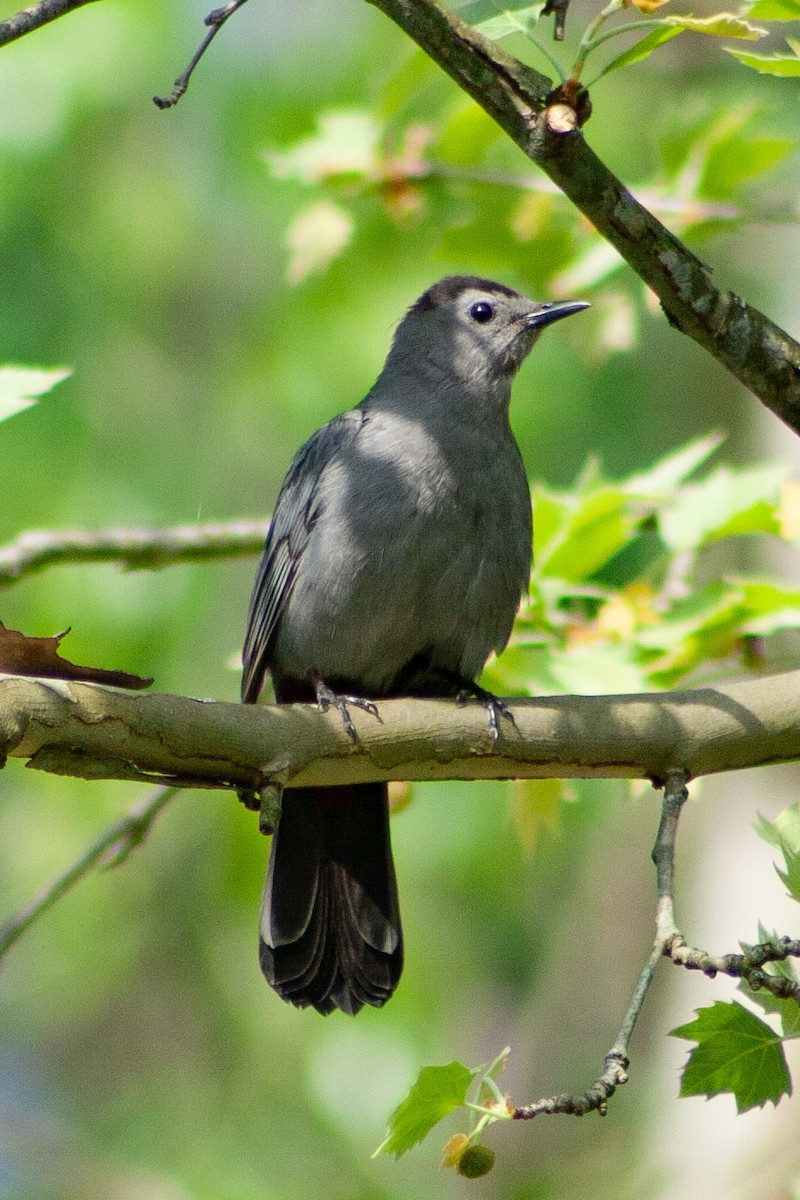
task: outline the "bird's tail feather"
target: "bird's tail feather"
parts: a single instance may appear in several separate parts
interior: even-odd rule
[[[402,971],[403,945],[394,868],[390,848],[387,787],[383,784],[363,784],[337,788],[291,789],[284,793],[282,814],[272,844],[261,912],[260,962],[267,980],[284,999],[300,1007],[312,1006],[325,1015],[337,1008],[354,1015],[366,1004],[380,1007],[392,996]]]

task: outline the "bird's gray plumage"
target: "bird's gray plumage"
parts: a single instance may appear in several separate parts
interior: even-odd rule
[[[489,654],[505,646],[531,565],[531,512],[527,479],[508,416],[512,380],[543,326],[585,306],[581,304],[540,305],[497,283],[470,276],[442,279],[415,302],[398,328],[383,370],[365,400],[319,429],[298,453],[281,488],[252,595],[244,652],[243,701],[254,702],[269,671],[279,700],[313,699],[312,673],[335,690],[373,699],[397,695],[448,695],[478,676]],[[365,1003],[382,1004],[395,988],[402,961],[402,941],[386,815],[386,789],[380,784],[349,788],[289,790],[273,844],[262,912],[262,967],[273,986],[292,1003],[355,1012]]]

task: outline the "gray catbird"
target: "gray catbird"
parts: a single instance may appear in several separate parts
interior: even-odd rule
[[[544,326],[588,307],[584,302],[535,303],[503,285],[472,276],[455,276],[437,282],[415,302],[399,325],[379,379],[360,405],[329,420],[299,451],[282,486],[251,597],[243,659],[242,700],[255,703],[269,671],[278,702],[335,702],[349,724],[346,705],[395,696],[456,696],[466,691],[487,703],[495,734],[501,704],[474,683],[491,651],[504,648],[529,575],[532,553],[531,507],[525,469],[509,424],[510,387],[516,373]],[[260,959],[265,977],[281,996],[295,1005],[356,1013],[366,1004],[382,1006],[394,992],[402,969],[402,935],[390,841],[386,784],[288,789],[272,844],[261,914]]]

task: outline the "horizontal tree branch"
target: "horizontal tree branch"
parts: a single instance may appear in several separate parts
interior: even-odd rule
[[[92,2],[94,0],[39,0],[39,2],[0,21],[0,46],[5,45],[38,28],[80,7]]]
[[[732,292],[718,289],[711,283],[711,269],[701,261],[632,196],[587,145],[574,120],[563,122],[565,104],[551,93],[551,80],[517,61],[467,25],[437,0],[368,0],[384,12],[469,94],[558,186],[657,295],[671,323],[707,350],[794,431],[800,433],[800,345],[766,316]]]
[[[543,778],[647,778],[663,781],[672,770],[685,769],[692,777],[800,758],[800,671],[681,692],[595,697],[561,696],[509,701],[516,720],[516,731],[505,722],[493,751],[485,710],[478,704],[399,699],[378,703],[383,723],[353,709],[360,744],[352,744],[337,713],[322,714],[314,705],[248,706],[162,694],[130,694],[93,685],[13,676],[0,676],[0,752],[27,760],[28,767],[83,778],[115,778],[189,786],[256,788],[269,781],[298,786],[400,780]]]
[[[85,563],[115,563],[127,569],[156,569],[179,562],[197,561],[255,554],[261,552],[269,527],[269,519],[256,521],[245,520],[176,526],[160,529],[114,528],[92,532],[82,530],[25,532],[0,549],[0,587],[18,581],[24,576],[54,565]]]

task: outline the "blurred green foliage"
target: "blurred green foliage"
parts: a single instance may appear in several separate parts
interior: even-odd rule
[[[639,282],[473,105],[378,13],[361,1],[247,4],[218,36],[179,106],[161,114],[149,98],[165,93],[202,36],[202,3],[101,0],[0,51],[0,362],[73,371],[48,397],[1,425],[0,539],[30,528],[144,525],[266,514],[295,449],[322,420],[359,399],[376,375],[400,313],[435,278],[453,270],[491,274],[536,296],[585,296],[595,305],[577,330],[548,334],[517,382],[512,417],[536,490],[540,540],[553,528],[579,539],[574,513],[594,495],[608,555],[591,587],[620,590],[658,557],[614,562],[611,551],[644,517],[631,477],[679,445],[722,426],[733,463],[769,457],[754,401],[661,318]],[[401,989],[385,1011],[325,1019],[284,1006],[261,980],[256,953],[257,908],[267,850],[252,817],[225,795],[189,793],[170,807],[145,845],[120,869],[95,875],[13,949],[0,981],[0,1193],[16,1200],[223,1200],[432,1196],[472,1187],[509,1199],[655,1195],[661,1163],[639,1154],[649,1117],[641,1101],[654,1048],[638,1045],[636,1081],[615,1101],[614,1123],[556,1121],[497,1132],[498,1166],[481,1186],[434,1173],[436,1146],[394,1163],[368,1160],[390,1110],[426,1061],[482,1061],[507,1041],[515,1047],[507,1084],[520,1101],[592,1079],[652,935],[648,849],[656,814],[618,786],[574,787],[590,803],[562,805],[529,858],[500,784],[422,786],[393,826],[409,957]],[[615,72],[602,86],[586,136],[634,189],[714,264],[721,279],[781,321],[794,314],[797,168],[794,86],[749,73],[683,37],[633,72]],[[108,567],[52,569],[5,591],[0,619],[39,636],[71,626],[69,657],[155,676],[158,689],[232,699],[253,562],[125,574]],[[17,908],[135,799],[136,788],[41,777],[12,763],[0,778],[0,913]],[[714,584],[737,589],[737,629],[776,610],[735,580],[772,574],[764,532],[704,550],[703,630],[716,637]],[[723,468],[710,469],[696,503],[670,514],[672,543],[726,491]],[[687,664],[677,610],[668,645],[637,636],[636,661]],[[749,475],[751,504],[725,519],[762,520],[784,477]],[[548,615],[547,638],[566,636],[542,567],[533,603]],[[581,624],[598,621],[606,592],[573,600]],[[607,853],[626,866],[597,891],[594,864]],[[613,679],[621,655],[613,637],[592,681]],[[346,169],[325,169],[321,145],[334,129]],[[541,549],[561,580],[575,574],[565,550]],[[568,21],[577,34],[597,9],[577,0]],[[604,468],[572,484],[590,453]],[[703,536],[737,533],[712,517]]]

